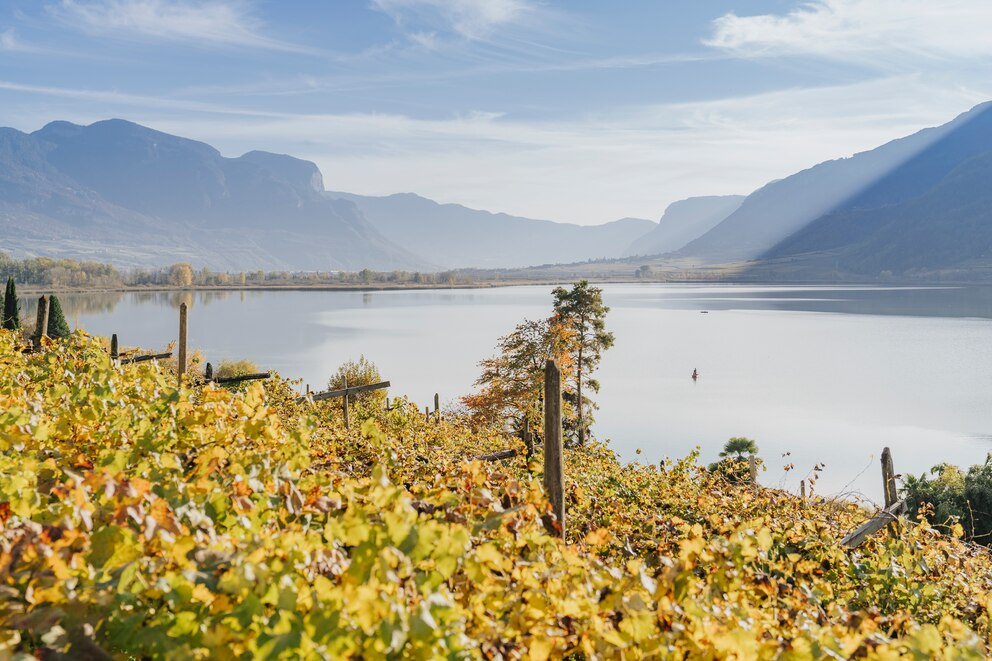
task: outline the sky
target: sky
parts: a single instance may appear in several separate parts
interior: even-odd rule
[[[746,194],[768,182],[829,159],[845,157],[929,126],[939,125],[992,96],[992,3],[987,0],[694,0],[107,0],[1,0],[0,5],[0,124],[31,132],[56,119],[85,124],[114,117],[206,142],[232,157],[257,148],[315,161],[328,189],[374,195],[411,191],[442,202],[559,221],[592,224],[629,216],[658,220],[668,203],[695,195]]]

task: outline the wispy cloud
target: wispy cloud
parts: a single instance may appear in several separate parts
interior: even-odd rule
[[[252,14],[248,5],[238,0],[212,0],[197,2],[186,0],[96,0],[89,2],[78,0],[62,0],[59,4],[48,6],[48,12],[69,27],[91,34],[130,40],[141,39],[190,42],[207,47],[237,47],[292,52],[316,52],[312,49],[274,39],[261,33],[263,23]]]
[[[809,55],[884,67],[896,64],[904,66],[912,61],[912,56],[934,59],[980,58],[992,55],[992,41],[987,34],[992,21],[992,4],[986,0],[813,0],[786,13],[745,16],[729,13],[715,20],[713,35],[703,43],[747,56]]]
[[[95,102],[109,106],[120,116],[131,109],[160,107],[173,110],[233,116],[284,117],[284,113],[274,113],[192,100],[175,99],[127,93],[115,90],[97,90],[82,88],[73,88],[27,84],[11,81],[0,80],[0,90],[88,102]]]
[[[422,41],[425,35],[431,34],[430,29],[452,31],[470,40],[489,36],[495,29],[520,22],[536,13],[536,7],[528,0],[371,0],[372,7],[390,16],[396,23],[407,31],[409,36]]]
[[[38,86],[0,80],[0,89],[61,99],[56,107],[39,113],[39,103],[23,104],[23,113],[8,105],[7,116],[20,115],[25,130],[51,119],[90,121],[111,116],[124,117],[171,133],[209,142],[231,157],[253,148],[292,154],[318,163],[331,189],[373,194],[413,191],[443,201],[458,202],[479,208],[580,223],[600,222],[623,216],[657,217],[668,203],[693,195],[743,193],[826,159],[848,156],[927,126],[938,125],[986,98],[992,89],[947,88],[940,80],[913,75],[880,78],[855,84],[790,90],[702,102],[642,105],[552,120],[521,119],[496,112],[468,112],[431,119],[384,113],[310,113],[269,111],[200,101],[108,91]]]
[[[600,222],[623,216],[657,217],[668,203],[692,195],[748,193],[771,180],[785,176],[824,160],[847,156],[924,128],[943,123],[987,97],[977,90],[946,90],[937,81],[904,75],[851,85],[789,90],[703,102],[639,106],[554,121],[520,120],[496,113],[469,113],[438,119],[420,119],[398,114],[291,114],[226,121],[221,117],[182,118],[149,107],[142,118],[158,128],[210,142],[230,154],[246,145],[289,153],[318,162],[331,189],[373,194],[413,191],[443,201],[459,202],[479,208],[579,223]]]

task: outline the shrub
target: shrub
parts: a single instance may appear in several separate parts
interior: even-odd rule
[[[328,389],[333,390],[344,388],[346,379],[348,387],[374,384],[383,380],[375,364],[361,355],[358,360],[350,360],[341,365],[336,372],[329,380],[327,385]],[[388,392],[384,389],[361,393],[354,396],[350,401],[356,401],[365,405],[382,405]]]

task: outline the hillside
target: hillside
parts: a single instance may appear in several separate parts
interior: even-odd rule
[[[738,210],[706,234],[685,246],[679,254],[710,262],[784,256],[783,250],[775,247],[828,214],[863,213],[865,218],[872,216],[869,210],[907,203],[924,195],[954,170],[969,160],[992,149],[992,104],[982,104],[942,126],[925,130],[852,157],[826,162],[767,185],[747,197]],[[913,255],[927,251],[926,244],[903,245]],[[982,195],[980,188],[958,190],[967,197]],[[821,249],[806,241],[802,242],[805,249]],[[862,237],[852,235],[851,242],[857,242]]]
[[[657,225],[649,220],[628,218],[593,226],[585,226],[526,218],[472,209],[456,204],[443,204],[409,193],[378,197],[364,196],[330,191],[327,196],[353,202],[373,226],[386,236],[445,268],[473,267],[484,268],[514,268],[550,263],[564,263],[620,256],[632,241],[652,230]]]
[[[666,208],[660,221],[651,231],[635,240],[624,252],[624,257],[658,255],[679,250],[691,241],[703,235],[738,209],[745,198],[737,195],[728,196],[707,196],[690,198],[672,203]]]
[[[15,254],[34,254],[104,260],[127,266],[171,263],[186,260],[220,270],[291,269],[430,268],[430,263],[395,245],[375,230],[350,203],[324,198],[321,175],[314,164],[280,155],[251,152],[238,158],[225,158],[210,145],[169,135],[121,120],[107,120],[86,127],[57,121],[30,135],[10,129],[0,130],[0,243]]]
[[[858,209],[826,215],[777,246],[767,254],[769,260],[787,260],[796,268],[812,273],[829,271],[875,277],[887,272],[888,276],[923,276],[951,270],[977,277],[988,273],[992,265],[992,193],[986,185],[992,175],[992,151],[966,162],[921,197],[899,204],[873,209]]]
[[[557,539],[540,481],[542,455],[486,463],[469,458],[519,443],[492,429],[475,429],[456,416],[427,422],[418,406],[399,398],[390,412],[357,404],[347,430],[335,405],[298,403],[289,382],[276,378],[235,393],[194,381],[177,392],[174,373],[154,363],[115,366],[99,342],[80,333],[39,353],[24,353],[16,335],[0,330],[0,578],[0,651],[14,658],[299,658],[717,658],[808,659],[981,658],[988,653],[992,571],[988,552],[920,525],[905,524],[896,540],[879,533],[853,553],[837,542],[868,514],[855,505],[736,485],[695,465],[696,456],[655,466],[621,465],[610,449],[597,444],[566,451],[566,540]]]

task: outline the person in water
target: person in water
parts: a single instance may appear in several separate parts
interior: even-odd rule
[[[698,377],[698,373],[697,369],[694,368],[691,379],[696,380]]]

